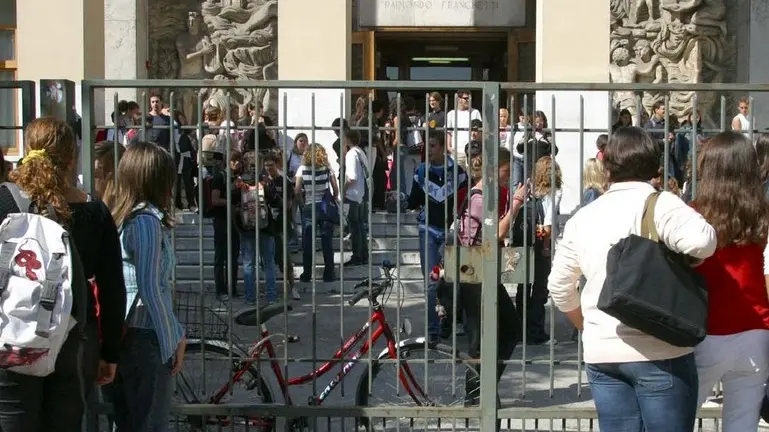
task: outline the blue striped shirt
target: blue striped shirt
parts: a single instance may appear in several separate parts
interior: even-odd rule
[[[163,213],[152,205],[142,204],[134,208],[135,215],[121,227],[121,240],[123,263],[123,271],[126,285],[127,301],[126,317],[128,327],[155,330],[158,340],[163,361],[167,362],[174,354],[178,344],[184,335],[184,331],[174,312],[170,282],[172,271],[175,264],[174,250],[170,240],[169,230],[162,225]],[[128,319],[132,307],[136,308]]]

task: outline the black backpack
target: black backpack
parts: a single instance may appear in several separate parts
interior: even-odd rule
[[[542,242],[536,235],[536,226],[543,223],[544,219],[544,207],[541,198],[530,196],[519,211],[513,223],[512,232],[512,247],[530,247]],[[528,233],[524,246],[524,222],[527,222]],[[524,218],[524,212],[526,217],[527,221]]]

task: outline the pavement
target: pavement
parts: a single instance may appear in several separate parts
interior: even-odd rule
[[[584,371],[578,361],[578,344],[570,340],[571,328],[561,314],[551,313],[556,322],[555,329],[556,343],[535,346],[517,347],[500,381],[498,390],[502,408],[544,408],[559,418],[551,420],[526,420],[518,418],[503,421],[501,430],[557,430],[561,431],[598,430],[595,420],[564,420],[575,414],[594,407]],[[346,338],[361,327],[369,315],[368,303],[363,301],[352,307],[347,305],[346,296],[316,287],[315,292],[298,284],[303,299],[299,301],[289,301],[293,309],[286,315],[276,316],[266,323],[271,333],[297,335],[298,342],[283,344],[283,337],[275,340],[276,352],[282,368],[292,377],[308,374],[324,360],[330,359]],[[449,364],[431,364],[427,371],[420,364],[413,368],[418,382],[426,386],[429,393],[440,396],[440,403],[461,404],[463,375],[459,366],[454,372]],[[399,297],[394,293],[384,307],[388,321],[395,330],[406,317],[410,321],[411,335],[400,332],[399,338],[417,337],[425,332],[424,299],[419,294],[406,292]],[[478,421],[459,419],[398,419],[375,420],[375,430],[456,430],[479,431]],[[196,388],[205,387],[207,394],[227,380],[229,359],[221,357],[218,362],[206,355],[206,372],[202,371],[201,356],[189,355],[186,361],[185,376],[193,376]],[[364,355],[362,363],[357,364],[323,402],[323,406],[338,407],[355,406],[356,387],[364,371],[368,367]],[[305,384],[290,387],[290,395],[294,405],[305,405],[331,382],[342,366],[335,366],[325,375]],[[403,388],[396,382],[394,370],[389,375],[376,378],[372,396],[391,396],[381,403],[413,406],[413,402],[403,398]],[[231,334],[224,328],[225,337],[247,350],[259,336],[257,328],[233,325]],[[356,428],[355,419],[321,418],[307,430],[329,431],[364,430]],[[240,404],[260,401],[257,391],[237,387],[226,400],[230,403]],[[281,404],[285,402],[271,371],[263,370],[275,402]],[[697,431],[718,430],[715,420],[702,420]],[[239,299],[232,299],[229,306],[235,313],[250,308]],[[455,347],[466,353],[466,337],[457,335]],[[220,315],[226,317],[228,312],[224,304],[211,306],[220,309]],[[380,341],[373,351],[374,358],[385,345]],[[513,296],[516,290],[513,285],[507,291]],[[242,425],[233,430],[247,430]],[[421,353],[414,355],[422,360]]]

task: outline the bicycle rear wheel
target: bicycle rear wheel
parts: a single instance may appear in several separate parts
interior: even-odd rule
[[[370,376],[368,366],[361,377],[356,396],[357,405],[370,407],[399,405],[404,406],[418,406],[459,407],[476,403],[480,390],[477,385],[480,375],[470,364],[460,362],[471,359],[467,355],[460,353],[454,354],[450,347],[442,344],[432,345],[418,341],[401,346],[400,351],[400,365],[392,361],[385,362],[381,359],[372,364]],[[442,418],[426,419],[384,418],[360,418],[359,423],[369,431],[424,430],[447,428],[455,425],[458,430],[473,426],[465,419]],[[409,389],[405,389],[403,379],[408,383]]]
[[[238,381],[234,383],[221,398],[217,398],[217,394],[230,380],[235,371],[240,370],[245,354],[229,348],[226,343],[217,341],[208,341],[204,343],[190,343],[186,348],[184,367],[177,377],[173,404],[210,404],[245,403],[266,404],[274,402],[272,392],[254,364],[249,365]],[[188,432],[210,432],[224,430],[270,432],[274,430],[275,421],[274,417],[235,417],[221,416],[207,417],[195,415],[183,415],[171,419],[175,424],[168,430],[178,430]]]

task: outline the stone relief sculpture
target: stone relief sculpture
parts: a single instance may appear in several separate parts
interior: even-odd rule
[[[611,55],[610,74],[613,82],[626,82],[614,80],[619,70],[623,68],[623,79],[630,79],[628,63],[634,65],[632,82],[668,83],[699,83],[724,82],[733,71],[734,39],[728,35],[726,24],[726,8],[723,0],[611,0]],[[694,94],[690,92],[671,92],[670,96],[670,113],[680,118],[686,117],[691,111]],[[711,93],[698,94],[698,107],[703,114],[703,119],[709,121],[718,95]],[[640,95],[643,109],[649,112],[656,101],[663,99],[665,95],[653,92],[644,92]],[[613,96],[616,110],[627,108],[628,95]],[[632,47],[633,59],[625,59]]]
[[[208,79],[235,80],[277,80],[277,0],[206,0],[199,4],[196,0],[189,0],[184,2],[150,1],[150,78]],[[277,111],[277,90],[255,89],[238,89],[234,90],[204,89],[204,107],[211,105],[225,108],[228,94],[233,116],[244,113],[249,105],[261,105],[266,115],[275,115]],[[175,91],[175,98],[190,119],[196,118],[197,91],[192,89],[186,91]]]

